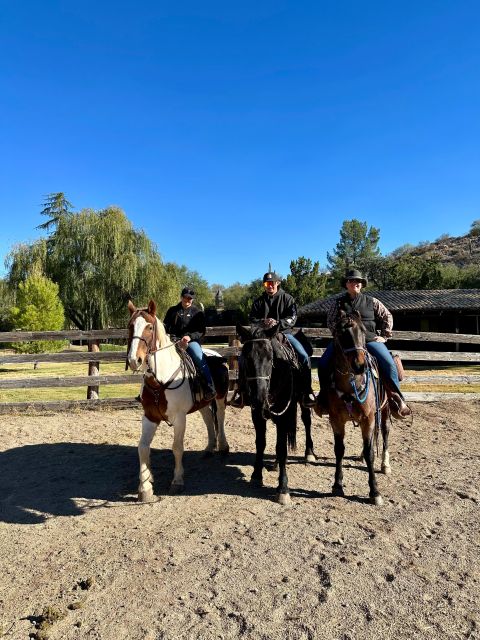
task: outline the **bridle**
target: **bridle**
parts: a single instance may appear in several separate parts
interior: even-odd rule
[[[157,317],[153,315],[153,322],[148,322],[148,324],[152,324],[152,336],[150,342],[142,336],[133,335],[129,342],[130,346],[134,339],[144,342],[146,346],[146,352],[147,370],[144,374],[144,379],[147,374],[152,375],[157,383],[165,389],[174,390],[182,386],[186,378],[186,367],[183,358],[181,358],[179,367],[173,372],[167,382],[163,383],[157,378],[156,365],[155,359],[153,359],[154,364],[154,368],[151,367],[149,363],[149,358],[156,353],[176,346],[175,341],[163,347],[154,347],[151,345],[156,345],[157,339]],[[171,386],[174,380],[176,375],[179,371],[182,371],[182,378],[179,384],[174,387]],[[142,312],[147,310],[142,309],[137,312],[135,320]],[[126,368],[128,368],[128,353],[127,356],[127,361]]]
[[[267,376],[245,376],[245,381],[262,380],[268,380],[266,398],[267,396],[267,408],[269,413],[274,416],[281,416],[286,412],[290,405],[292,400],[293,394],[293,377],[292,373],[290,377],[291,385],[291,392],[287,404],[283,410],[279,412],[275,412],[272,408],[274,405],[274,403],[270,404],[268,402],[268,397],[270,393],[271,374]],[[271,342],[271,338],[252,338],[244,341],[243,345],[252,342]],[[272,371],[274,365],[272,360]]]

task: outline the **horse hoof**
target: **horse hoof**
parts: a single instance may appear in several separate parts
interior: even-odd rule
[[[287,506],[291,504],[291,498],[289,493],[277,493],[276,500],[279,504],[283,506]]]
[[[209,450],[210,449],[205,449],[202,454],[202,459],[207,459],[213,457],[213,451]]]
[[[169,494],[170,495],[177,495],[183,492],[184,490],[184,485],[176,484],[172,483],[170,487]]]
[[[315,454],[311,453],[307,455],[306,455],[305,459],[306,463],[312,463],[316,462],[317,458],[317,457]]]
[[[219,449],[219,451],[220,455],[225,456],[227,456],[228,455],[230,450],[228,445],[227,445],[224,447]]]
[[[382,496],[380,495],[376,496],[374,496],[370,497],[370,503],[376,506],[382,506],[384,502]]]
[[[344,490],[342,486],[338,485],[333,485],[332,488],[332,495],[336,497],[344,497]]]
[[[138,492],[138,501],[142,503],[144,503],[153,502],[154,500],[153,490],[148,490],[150,491],[142,491]]]
[[[381,468],[381,472],[386,475],[391,475],[392,471],[391,470],[391,466],[389,465],[382,465]]]
[[[259,477],[252,475],[250,482],[253,486],[260,487],[264,486],[263,485],[263,481],[262,477]]]

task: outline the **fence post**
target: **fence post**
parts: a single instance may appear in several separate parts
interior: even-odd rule
[[[99,399],[99,385],[93,386],[88,386],[87,391],[87,400],[95,400]],[[90,361],[88,364],[88,376],[99,376],[99,371],[100,363],[97,361]],[[98,353],[100,350],[100,344],[99,340],[90,340],[88,343],[88,351],[92,353]]]

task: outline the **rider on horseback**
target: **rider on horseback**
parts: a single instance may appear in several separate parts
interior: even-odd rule
[[[388,309],[377,299],[361,292],[362,286],[367,286],[367,280],[358,269],[350,269],[340,283],[347,289],[345,294],[336,299],[330,308],[327,317],[327,324],[333,335],[340,311],[350,314],[354,312],[358,312],[366,329],[366,346],[369,353],[376,358],[389,400],[390,407],[393,415],[399,419],[403,419],[411,414],[411,410],[406,403],[400,389],[397,368],[390,353],[385,344],[388,338],[392,336],[393,320],[392,316]],[[331,383],[331,364],[333,353],[333,341],[327,347],[319,361],[318,368],[320,387],[320,392],[317,398],[317,409],[322,413],[328,413],[328,389]]]
[[[297,319],[297,310],[295,301],[293,297],[280,288],[281,278],[274,272],[268,271],[263,277],[264,292],[253,302],[249,317],[252,327],[259,326],[266,329],[279,325],[279,330],[285,336],[295,352],[300,366],[300,370],[302,389],[302,404],[306,407],[313,407],[315,403],[315,398],[311,385],[311,369],[309,357],[299,340],[292,335],[292,331]],[[232,400],[231,406],[243,407],[243,390],[241,382],[237,397]]]
[[[216,397],[216,392],[206,357],[201,348],[200,341],[205,334],[206,330],[205,317],[203,311],[198,307],[192,304],[195,294],[191,288],[186,287],[181,290],[181,299],[178,304],[169,308],[166,314],[164,321],[165,330],[170,335],[172,340],[176,340],[178,346],[186,351],[192,359],[197,369],[204,378],[205,383],[204,400],[209,401]]]

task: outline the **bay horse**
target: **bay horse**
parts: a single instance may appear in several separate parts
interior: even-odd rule
[[[350,421],[360,426],[363,440],[363,457],[367,465],[370,491],[369,496],[371,504],[383,505],[383,499],[378,489],[374,469],[374,450],[380,425],[383,438],[382,473],[391,474],[388,447],[388,438],[389,432],[388,419],[390,412],[385,392],[381,386],[371,358],[366,349],[365,329],[359,313],[347,314],[341,310],[335,329],[333,362],[334,372],[334,386],[329,389],[328,394],[329,417],[334,436],[334,448],[336,459],[335,479],[332,489],[333,495],[344,496],[342,464],[345,450],[344,440],[346,423]]]
[[[174,474],[170,489],[171,494],[180,493],[184,487],[184,471],[182,463],[187,414],[199,410],[207,427],[208,441],[205,451],[205,455],[212,455],[215,450],[225,453],[229,451],[224,429],[226,399],[228,387],[228,370],[221,358],[208,359],[217,392],[216,398],[210,402],[195,400],[190,383],[197,375],[186,366],[176,347],[167,334],[163,324],[156,316],[156,303],[151,299],[147,307],[137,309],[130,300],[128,306],[130,317],[128,328],[127,365],[135,372],[142,371],[144,375],[141,398],[144,414],[142,418],[142,433],[138,447],[140,466],[138,496],[139,501],[146,502],[153,500],[153,477],[150,466],[150,447],[157,428],[161,421],[165,421],[174,428],[173,451],[175,462]],[[218,360],[217,367],[211,364]]]
[[[278,465],[279,477],[276,492],[276,501],[284,506],[291,502],[286,471],[287,449],[294,450],[296,445],[296,426],[298,389],[294,370],[280,342],[275,336],[278,330],[278,326],[268,329],[259,328],[249,329],[237,324],[237,332],[242,343],[242,363],[250,401],[251,413],[256,435],[256,453],[251,481],[259,486],[263,484],[264,453],[266,446],[266,429],[267,419],[271,419],[275,424],[277,433],[276,446],[276,461]]]

